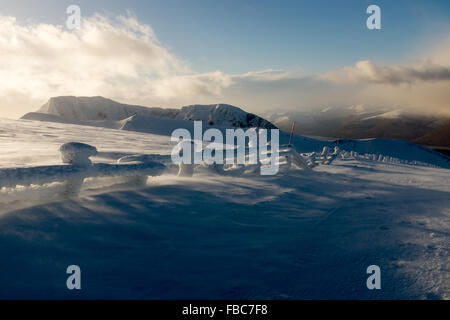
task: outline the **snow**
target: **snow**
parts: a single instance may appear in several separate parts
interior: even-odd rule
[[[33,112],[24,115],[21,119],[28,120],[50,122],[69,124],[75,124],[89,126],[101,127],[115,129],[120,129],[123,125],[122,121],[104,120],[81,120],[70,118],[65,118],[60,116],[49,114]]]
[[[185,106],[180,109],[172,109],[152,108],[123,104],[101,97],[79,97],[67,96],[65,97],[53,97],[43,106],[36,112],[26,114],[21,118],[31,120],[48,121],[111,127],[115,127],[113,122],[124,120],[128,118],[132,119],[134,115],[167,119],[201,121],[205,124],[223,127],[240,127],[245,128],[249,127],[276,128],[273,124],[253,114],[248,113],[237,107],[224,104],[202,105],[195,105]]]
[[[428,148],[401,140],[395,140],[378,138],[376,139],[350,140],[341,139],[337,145],[343,150],[356,152],[360,154],[376,154],[400,159],[412,162],[415,161],[450,169],[450,160],[447,156]]]
[[[189,130],[193,135],[194,129],[194,121],[180,120],[168,119],[142,115],[135,115],[121,121],[120,130],[124,130],[156,134],[161,135],[165,135],[170,136],[174,130],[180,128],[184,128]]]
[[[110,128],[83,125],[83,120],[76,124],[26,120],[0,120],[0,180],[4,186],[0,191],[0,284],[0,298],[39,299],[54,298],[226,299],[450,299],[450,273],[448,269],[450,241],[450,172],[447,158],[422,147],[404,142],[381,139],[333,142],[295,136],[293,140],[294,149],[282,150],[299,169],[282,167],[278,176],[260,176],[258,172],[239,167],[232,168],[197,166],[192,177],[179,177],[168,161],[174,144],[168,135],[173,126],[187,126],[193,123],[186,118],[164,119],[150,115],[132,114],[121,120],[105,120],[122,126]],[[68,166],[61,165],[60,146],[75,140],[97,148],[97,154],[90,157],[101,178],[95,176],[85,180],[78,197],[62,198],[58,195],[64,187]],[[78,264],[82,271],[82,291],[68,291],[65,286],[67,265]],[[366,267],[374,264],[381,267],[382,290],[366,289]],[[124,165],[131,165],[128,174],[137,177],[147,165],[149,178],[140,185],[114,177]],[[18,176],[36,180],[14,188]],[[280,145],[288,144],[289,134],[280,134]],[[8,185],[5,177],[14,176]]]
[[[62,145],[59,149],[61,153],[62,158],[62,162],[66,164],[79,165],[87,165],[91,164],[89,157],[97,155],[97,149],[94,147],[87,144],[80,143],[76,142],[70,142]]]
[[[394,110],[382,113],[377,115],[364,118],[361,120],[368,120],[376,118],[395,119],[399,118],[403,115],[404,111],[400,109],[396,109],[398,110]]]
[[[55,115],[67,119],[86,121],[87,120],[109,120],[118,121],[129,117],[136,113],[141,114],[146,114],[150,115],[152,113],[152,109],[140,106],[136,106],[123,104],[101,97],[80,97],[67,96],[63,97],[53,97],[43,106],[36,113]],[[161,108],[154,108],[153,112],[157,112]]]
[[[185,128],[193,132],[193,121],[202,121],[205,129],[209,127],[227,128],[244,127],[275,128],[271,123],[264,119],[246,112],[239,108],[229,105],[222,104],[212,105],[193,105],[175,109],[150,108],[121,104],[109,99],[101,97],[56,97],[51,99],[37,112],[24,115],[23,120],[36,120],[40,121],[101,127],[161,135],[170,135],[176,128]],[[450,164],[449,158],[427,148],[400,140],[378,139],[367,139],[365,140],[339,140],[339,147],[344,150],[357,152],[362,155],[367,154],[376,154],[409,161],[414,161],[441,167],[449,168]],[[295,136],[294,138],[297,152],[312,152],[330,145],[328,140]],[[285,143],[286,133],[281,138],[281,143]]]
[[[237,107],[224,104],[219,104],[215,105],[194,105],[183,107],[180,112],[174,119],[189,120],[198,120],[212,126],[225,127],[241,127],[239,128],[257,127],[269,129],[276,128],[275,126],[266,120],[252,114],[250,114]]]

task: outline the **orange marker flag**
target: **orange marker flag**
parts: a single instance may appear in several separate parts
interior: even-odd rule
[[[288,146],[289,148],[291,145],[292,137],[294,132],[295,126],[295,121],[293,121],[291,132]]]

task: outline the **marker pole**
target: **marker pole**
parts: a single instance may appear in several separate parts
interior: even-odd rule
[[[292,146],[291,145],[291,143],[295,127],[295,121],[293,121],[293,123],[290,136],[288,147]]]

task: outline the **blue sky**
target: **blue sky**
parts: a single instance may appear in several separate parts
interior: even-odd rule
[[[83,15],[91,15],[96,12],[108,14],[122,14],[127,10],[133,10],[140,22],[151,25],[160,41],[178,56],[189,61],[195,70],[202,72],[218,70],[229,73],[244,73],[249,71],[269,69],[297,69],[307,73],[317,73],[351,64],[362,59],[369,59],[377,63],[394,63],[422,49],[431,38],[441,33],[441,25],[450,22],[450,0],[431,1],[405,0],[388,1],[372,0],[320,1],[216,0],[171,0],[129,1],[107,0],[93,1],[77,0],[64,1],[58,0],[40,1],[39,0],[0,1],[0,14],[16,16],[19,20],[63,24],[66,18],[65,9],[69,4],[79,4]],[[366,15],[365,10],[370,3],[380,5],[382,12],[382,31],[369,31],[365,25]]]
[[[450,115],[450,0],[318,0],[314,1],[224,0],[150,0],[144,1],[94,0],[0,0],[0,117],[17,117],[36,109],[52,96],[68,95],[87,96],[100,95],[124,102],[149,106],[176,107],[191,104],[229,103],[256,113],[340,106],[362,106],[366,109],[406,109],[424,113],[444,113]],[[75,4],[81,8],[83,21],[81,30],[70,30],[65,26],[67,6]],[[381,8],[381,30],[368,30],[366,8],[373,3]]]

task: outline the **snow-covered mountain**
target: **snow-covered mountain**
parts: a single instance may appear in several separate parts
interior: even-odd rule
[[[225,104],[199,105],[193,105],[185,106],[180,109],[169,109],[122,104],[112,100],[101,97],[81,97],[65,96],[65,97],[53,97],[36,112],[24,115],[22,119],[46,121],[66,123],[78,123],[101,126],[103,124],[108,127],[116,127],[109,121],[120,121],[131,117],[135,115],[141,116],[162,118],[178,120],[201,121],[206,125],[221,127],[236,127],[243,128],[256,127],[269,129],[276,128],[272,123],[260,117],[234,106]],[[103,121],[103,123],[94,123],[91,121]]]

